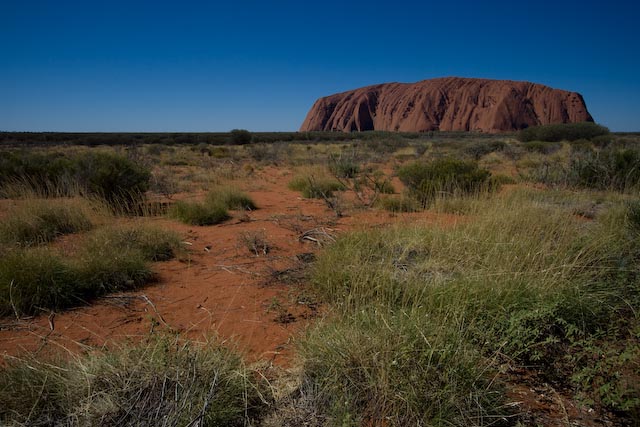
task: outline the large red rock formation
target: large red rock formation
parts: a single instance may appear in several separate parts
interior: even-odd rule
[[[426,80],[415,83],[389,83],[365,87],[321,98],[315,102],[300,129],[302,131],[358,131],[375,130],[417,132],[438,130],[445,131],[473,131],[492,132],[511,131],[542,124],[593,121],[580,94],[552,88],[539,84],[512,81],[450,77]]]

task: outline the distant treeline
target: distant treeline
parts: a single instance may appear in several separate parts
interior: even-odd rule
[[[485,136],[490,139],[496,135],[467,132],[434,132],[408,133],[373,131],[344,133],[346,132],[251,132],[235,130],[230,132],[190,133],[77,133],[55,132],[0,132],[0,145],[8,146],[15,145],[85,145],[89,146],[106,145],[127,145],[150,144],[178,145],[185,144],[238,145],[249,143],[301,142],[327,142],[360,140],[383,139],[453,138],[460,139],[470,137],[476,138]],[[248,132],[250,139],[245,138]]]

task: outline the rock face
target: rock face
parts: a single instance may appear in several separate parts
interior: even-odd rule
[[[542,124],[593,121],[581,94],[551,88],[540,84],[513,81],[448,77],[426,80],[415,83],[389,83],[365,87],[321,98],[315,102],[299,131],[355,131],[378,130],[411,132],[434,131],[469,131],[494,132],[511,131]]]

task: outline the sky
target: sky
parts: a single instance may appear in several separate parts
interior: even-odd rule
[[[640,12],[639,1],[456,1],[292,1],[130,1],[0,0],[0,131],[137,132],[217,132],[240,128],[256,131],[297,131],[316,98],[382,82],[413,82],[436,77],[456,76],[529,81],[581,93],[594,119],[614,131],[640,131],[640,31],[636,28]]]

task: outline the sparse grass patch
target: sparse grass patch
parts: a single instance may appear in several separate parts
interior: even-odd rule
[[[111,426],[134,425],[166,425],[187,426],[200,425],[223,426],[241,426],[249,424],[264,406],[268,397],[268,389],[256,379],[257,375],[246,368],[237,354],[212,341],[205,344],[188,343],[179,338],[166,336],[150,336],[145,342],[75,357],[70,361],[44,361],[33,358],[9,360],[9,366],[0,370],[0,422],[4,425],[94,425]]]

